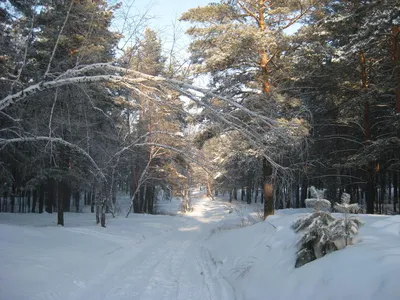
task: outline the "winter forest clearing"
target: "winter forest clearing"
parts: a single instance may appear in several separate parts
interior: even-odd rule
[[[0,299],[261,299],[400,299],[396,276],[400,269],[399,226],[400,196],[400,8],[396,0],[305,0],[289,1],[267,0],[221,0],[209,4],[203,0],[188,6],[188,1],[172,0],[158,4],[151,1],[75,0],[55,1],[33,0],[0,0]],[[155,15],[157,4],[167,16]],[[172,6],[179,7],[177,16],[172,16]]]

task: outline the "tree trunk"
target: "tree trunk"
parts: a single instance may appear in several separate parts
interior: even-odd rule
[[[208,176],[207,181],[207,187],[206,187],[207,189],[206,196],[213,199],[212,193],[211,182],[210,184],[210,179]]]
[[[13,183],[12,186],[10,198],[11,213],[14,213],[15,207],[15,196],[16,192],[15,190],[15,186]]]
[[[307,193],[308,189],[307,182],[304,178],[302,182],[301,193],[301,199],[300,197],[301,203],[300,202],[301,208],[305,208],[306,207],[305,202],[305,201],[307,198]]]
[[[45,195],[44,186],[42,183],[39,188],[39,213],[43,213],[44,199]]]
[[[65,193],[66,192],[65,189],[64,184],[63,182],[59,182],[58,185],[58,193],[57,212],[57,224],[63,226],[64,226],[64,199],[66,198]]]
[[[374,214],[375,191],[375,189],[374,170],[371,166],[371,164],[367,171],[367,175],[366,192],[366,198],[367,214]]]
[[[75,202],[76,212],[79,213],[80,203],[80,193],[78,189],[76,192],[75,190],[74,196]]]
[[[288,194],[288,199],[287,203],[286,208],[292,208],[293,206],[293,183],[291,183],[289,187],[287,192]]]
[[[269,215],[273,215],[274,214],[273,195],[273,184],[267,181],[264,184],[263,195],[264,193],[264,221]]]
[[[392,175],[391,177],[392,173],[390,170],[388,173],[388,204],[392,204]]]
[[[386,172],[383,171],[383,169],[380,173],[380,211],[381,215],[384,211],[383,208],[385,203],[386,191]]]
[[[375,192],[375,184],[374,167],[375,167],[373,162],[369,162],[367,166],[367,171],[366,178],[367,176],[366,190],[366,198],[367,214],[374,214]],[[370,141],[372,137],[371,134],[370,106],[367,98],[364,101],[364,137],[366,142]],[[367,74],[366,61],[365,54],[363,50],[361,50],[360,53],[361,78],[362,90],[366,91],[368,87]]]
[[[35,213],[37,200],[37,195],[38,193],[36,187],[33,191],[32,200],[32,213]]]
[[[142,204],[144,201],[144,194],[145,192],[143,184],[142,186],[140,186],[137,197],[135,197],[134,206],[134,212],[137,213],[143,213],[142,208]]]
[[[263,178],[264,186],[263,184],[264,205],[264,220],[270,215],[274,215],[274,201],[273,196],[274,192],[272,182],[272,169],[268,164],[266,158],[263,158]]]
[[[101,217],[100,221],[101,227],[106,227],[106,216],[105,212],[107,203],[107,194],[106,183],[104,183],[104,187],[103,189],[104,191],[102,197],[100,198],[101,202]]]
[[[296,208],[300,208],[300,186],[298,183],[296,186],[296,202],[295,206]]]
[[[99,204],[96,204],[96,224],[99,224],[100,222],[100,208]],[[98,199],[97,201],[99,201]]]
[[[400,79],[400,72],[399,68],[400,64],[400,25],[396,25],[392,27],[390,39],[392,57],[392,59],[394,67],[393,76],[395,83],[396,106],[396,112],[400,114],[400,87],[398,83],[399,83]]]
[[[20,190],[18,189],[17,195],[18,199],[18,207],[19,205],[18,209],[18,212],[21,213],[22,213],[22,199]]]
[[[54,179],[52,178],[48,178],[47,183],[47,196],[45,202],[45,211],[48,213],[52,213],[53,211],[53,200],[55,197],[56,188],[55,185],[56,184]]]
[[[27,211],[29,214],[31,207],[31,190],[29,190],[26,192],[27,202]],[[1,203],[0,205],[1,207]]]
[[[252,195],[251,190],[251,186],[249,183],[246,189],[246,198],[247,204],[251,204],[252,200],[251,197]]]
[[[92,189],[91,196],[89,199],[91,204],[91,213],[94,213],[95,211],[95,201],[96,201],[95,197],[96,189],[95,191],[95,187],[94,184]]]
[[[70,212],[71,200],[71,190],[69,184],[65,183],[64,182],[63,187],[65,190],[64,203],[63,201],[64,205],[64,211],[66,212]]]
[[[398,189],[398,174],[395,170],[393,173],[393,209],[395,213],[396,211],[396,206],[399,200]]]
[[[146,183],[143,187],[142,191],[143,193],[141,200],[140,212],[143,213],[147,213],[147,203],[148,199],[147,192],[147,185]]]
[[[101,195],[99,191],[96,192],[95,202],[96,212],[95,211],[96,215],[96,224],[99,224],[100,222],[100,209]]]
[[[149,199],[148,202],[148,213],[152,214],[154,213],[154,209],[155,191],[155,186],[149,186],[148,189],[149,189],[146,194],[147,194]],[[189,191],[188,192],[189,194]]]

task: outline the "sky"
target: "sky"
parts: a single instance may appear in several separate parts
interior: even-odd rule
[[[174,31],[174,22],[177,27],[176,33],[178,38],[178,51],[181,51],[186,48],[189,42],[189,37],[184,34],[185,30],[189,27],[189,24],[185,22],[179,22],[178,20],[181,14],[192,8],[200,6],[204,6],[214,1],[210,0],[135,0],[124,0],[121,11],[126,12],[129,8],[129,15],[133,18],[137,18],[146,14],[149,18],[147,23],[149,27],[158,32],[163,42],[165,51],[167,51],[171,48]],[[113,26],[121,28],[121,23],[120,16],[115,25]]]
[[[182,14],[192,8],[203,6],[213,2],[219,2],[216,0],[122,0],[122,6],[119,12],[114,23],[114,27],[119,31],[123,27],[123,23],[121,15],[125,13],[129,15],[131,20],[138,20],[145,15],[148,19],[146,25],[157,32],[162,41],[164,55],[168,57],[174,44],[174,52],[186,59],[189,55],[186,50],[190,42],[190,37],[185,34],[190,25],[188,22],[179,22],[178,20]],[[292,34],[301,26],[296,24],[288,29],[287,33]],[[127,39],[123,39],[120,43],[120,48],[125,48]],[[139,34],[144,32],[145,27],[141,27]],[[176,37],[175,44],[173,41],[174,31]],[[134,39],[127,40],[134,42]],[[124,33],[125,37],[129,35]],[[133,28],[133,25],[128,28]],[[174,30],[174,23],[176,29]]]

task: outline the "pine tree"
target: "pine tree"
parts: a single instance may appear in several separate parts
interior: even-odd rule
[[[311,192],[315,198],[305,200],[307,207],[314,207],[314,212],[298,219],[292,225],[293,230],[297,233],[303,234],[297,243],[298,250],[295,267],[300,267],[307,263],[324,256],[334,251],[342,249],[353,242],[353,237],[358,234],[358,228],[363,224],[360,219],[352,217],[348,217],[348,213],[354,211],[358,211],[359,208],[357,204],[349,204],[350,199],[350,195],[344,193],[342,197],[342,203],[334,206],[339,210],[345,212],[345,217],[342,219],[338,219],[333,216],[327,211],[331,206],[330,201],[323,199],[324,191],[315,189],[315,187],[311,187]]]
[[[274,213],[273,190],[272,184],[274,171],[276,164],[271,164],[271,159],[267,160],[275,151],[270,150],[275,147],[281,150],[287,145],[294,143],[283,140],[284,126],[286,113],[296,107],[296,101],[289,99],[278,91],[279,82],[285,77],[286,61],[285,53],[290,47],[290,37],[283,32],[307,15],[313,8],[315,4],[308,1],[254,1],[237,1],[222,1],[202,7],[194,8],[183,14],[181,20],[190,22],[194,25],[186,32],[195,39],[189,48],[193,62],[197,68],[198,73],[209,73],[212,77],[212,85],[216,90],[232,97],[252,111],[271,118],[278,118],[282,125],[279,131],[270,131],[270,127],[265,126],[243,114],[238,113],[238,118],[263,133],[264,141],[258,141],[264,145],[255,148],[255,152],[264,151],[264,156],[259,162],[263,169],[263,184],[265,204],[264,211],[265,216]],[[220,109],[224,111],[235,110],[228,106]]]
[[[336,245],[339,249],[343,248],[348,245],[352,244],[354,236],[358,234],[358,228],[364,224],[359,218],[349,216],[349,214],[356,214],[361,210],[360,206],[356,203],[350,204],[350,195],[346,193],[343,193],[341,199],[341,203],[335,203],[334,207],[336,211],[338,211],[344,214],[344,218],[337,220],[331,224],[332,235]]]

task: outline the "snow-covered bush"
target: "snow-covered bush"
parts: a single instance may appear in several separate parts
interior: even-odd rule
[[[358,234],[358,230],[364,223],[358,218],[353,216],[349,216],[350,213],[357,213],[362,209],[357,203],[353,204],[350,204],[350,195],[346,193],[343,193],[341,199],[341,203],[335,203],[334,207],[336,211],[340,212],[344,214],[344,219],[337,219],[330,225],[333,239],[337,248],[340,249],[344,248],[344,247],[353,243],[353,237]]]
[[[306,199],[306,207],[310,208],[310,207],[314,208],[314,212],[298,219],[292,224],[292,227],[296,233],[302,233],[302,236],[298,242],[297,245],[299,249],[297,253],[297,257],[295,267],[299,267],[307,263],[323,256],[326,254],[336,250],[334,244],[330,238],[329,229],[329,225],[336,219],[326,210],[330,208],[331,204],[328,200],[323,199],[323,191],[319,191],[314,187],[310,188],[311,193],[314,198]]]
[[[306,199],[306,207],[314,207],[314,212],[298,219],[292,225],[293,230],[297,233],[301,233],[302,235],[297,244],[298,248],[297,257],[295,265],[296,268],[332,252],[343,248],[351,243],[353,237],[358,233],[358,229],[362,222],[358,218],[348,217],[348,213],[359,210],[358,206],[349,203],[349,196],[344,195],[342,198],[342,203],[335,206],[337,210],[343,211],[345,215],[344,219],[336,219],[328,210],[331,205],[330,201],[323,199],[323,192],[311,187],[311,192],[315,198],[310,199]]]

